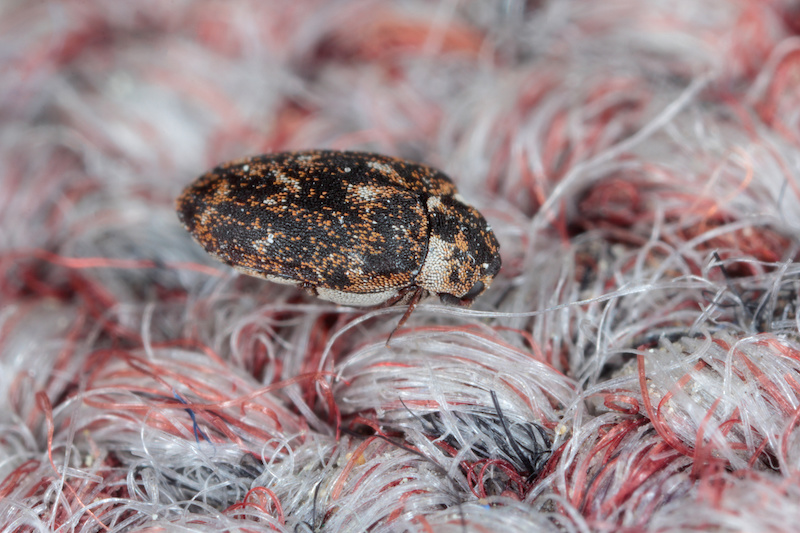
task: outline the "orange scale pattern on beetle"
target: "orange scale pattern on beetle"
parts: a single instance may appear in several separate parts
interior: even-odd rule
[[[178,216],[197,241],[210,253],[243,272],[281,282],[295,283],[315,293],[320,288],[347,294],[386,294],[386,300],[407,290],[425,290],[457,300],[474,291],[462,303],[468,303],[485,289],[501,266],[496,239],[483,218],[475,209],[458,200],[456,188],[449,178],[434,168],[376,154],[328,151],[306,151],[264,155],[223,164],[191,183],[177,200]],[[431,240],[437,245],[437,254],[429,254]]]

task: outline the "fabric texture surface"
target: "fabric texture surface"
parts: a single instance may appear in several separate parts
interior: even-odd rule
[[[9,532],[302,531],[541,531],[545,532],[796,531],[800,522],[800,103],[800,6],[790,0],[406,0],[171,0],[34,2],[9,0],[0,6],[0,530]],[[431,165],[451,177],[461,196],[485,216],[499,242],[503,268],[470,308],[424,299],[386,345],[407,306],[355,308],[320,300],[297,288],[243,275],[205,253],[176,217],[174,201],[186,185],[223,162],[275,152],[312,149],[369,151]]]

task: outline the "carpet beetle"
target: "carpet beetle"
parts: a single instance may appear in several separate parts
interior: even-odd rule
[[[211,254],[240,271],[278,283],[294,284],[323,299],[348,306],[378,306],[405,302],[410,304],[401,325],[424,294],[435,293],[446,304],[468,305],[488,287],[501,266],[497,240],[483,216],[464,201],[449,178],[433,167],[373,153],[314,150],[263,155],[225,163],[195,180],[175,202],[179,218],[196,240]]]

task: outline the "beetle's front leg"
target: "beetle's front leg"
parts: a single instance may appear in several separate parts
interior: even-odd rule
[[[314,297],[318,297],[318,293],[317,289],[315,285],[309,282],[302,282],[296,286],[308,294]]]

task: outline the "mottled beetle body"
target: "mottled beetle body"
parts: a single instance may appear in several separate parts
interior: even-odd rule
[[[264,155],[222,164],[187,187],[177,201],[178,217],[205,250],[244,273],[281,283],[295,284],[324,299],[345,305],[362,306],[389,304],[410,299],[414,305],[426,291],[437,294],[444,302],[468,305],[489,286],[501,265],[496,238],[481,213],[463,201],[449,177],[431,167],[371,153],[327,151],[303,151]]]

